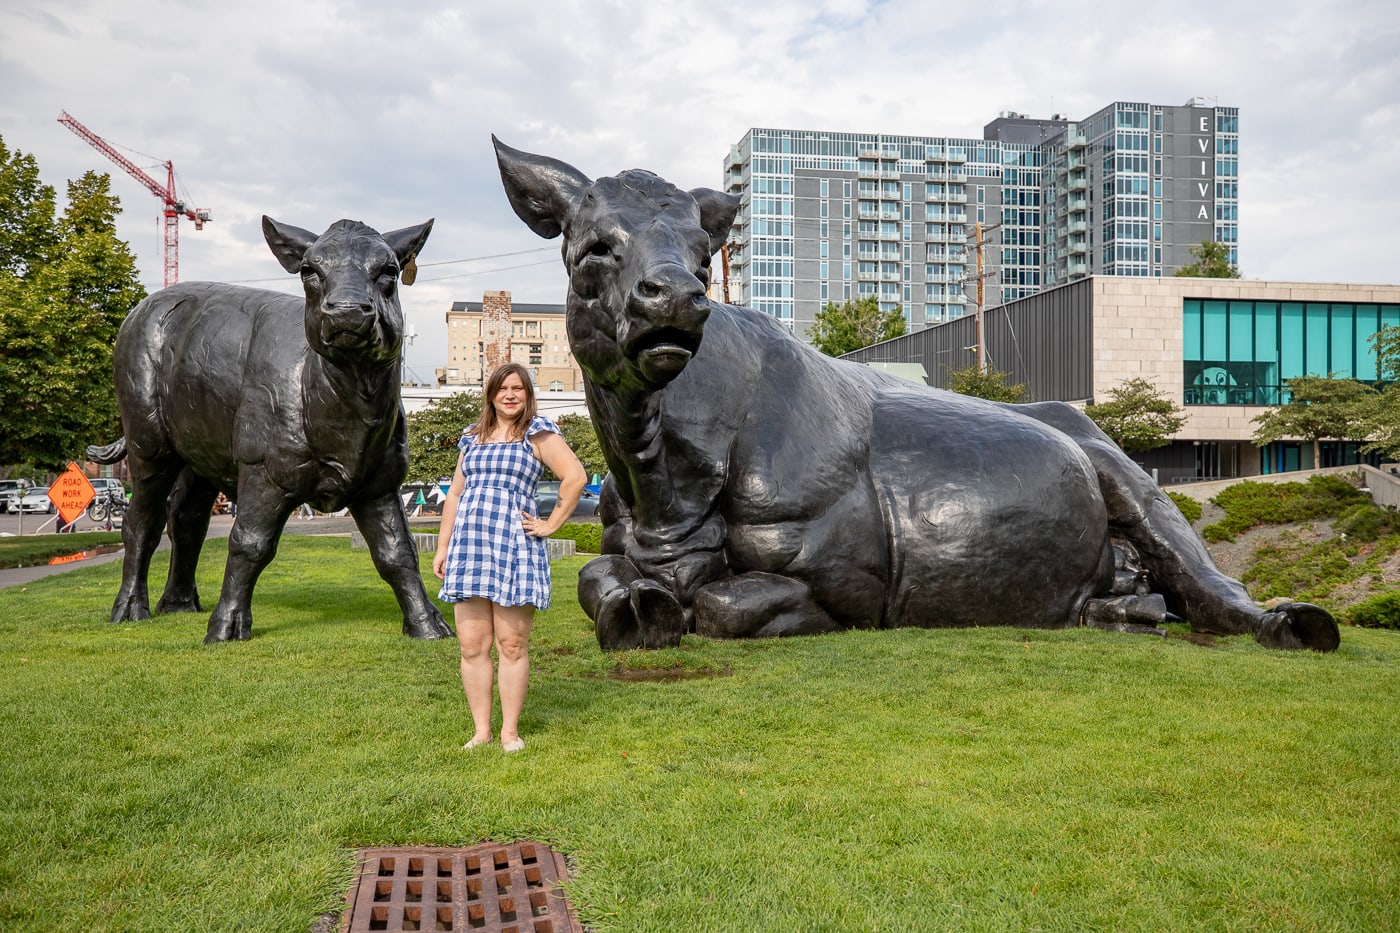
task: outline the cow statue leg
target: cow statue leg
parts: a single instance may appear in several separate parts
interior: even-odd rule
[[[453,632],[429,598],[423,584],[419,555],[413,540],[402,505],[395,492],[372,500],[352,503],[350,507],[351,513],[365,538],[377,571],[393,590],[403,613],[403,635],[428,640],[452,637]]]
[[[719,638],[763,637],[834,632],[846,628],[818,605],[806,584],[795,578],[760,572],[748,572],[707,584],[698,590],[695,597],[696,632],[700,635]]]
[[[678,599],[660,583],[644,577],[630,559],[610,553],[590,561],[580,572],[578,587],[580,605],[595,624],[595,630],[600,646],[606,650],[674,647],[679,644],[688,627],[686,615]]]
[[[128,459],[132,480],[132,496],[123,522],[122,535],[124,549],[122,582],[110,616],[111,622],[144,620],[150,618],[148,579],[151,558],[158,546],[167,518],[167,497],[181,469],[178,461],[146,459],[128,447]]]
[[[1179,510],[1142,469],[1132,461],[1085,414],[1063,403],[1038,403],[1015,408],[1065,432],[1082,446],[1096,469],[1108,509],[1111,532],[1129,541],[1138,551],[1143,567],[1150,573],[1154,588],[1165,595],[1168,610],[1190,622],[1193,630],[1223,634],[1253,634],[1259,643],[1269,648],[1335,650],[1340,642],[1336,622],[1325,610],[1307,603],[1290,602],[1268,611],[1255,604],[1241,583],[1222,573]]]
[[[228,555],[220,597],[210,618],[204,644],[212,644],[252,638],[251,597],[258,577],[275,555],[281,534],[295,505],[280,488],[271,482],[259,471],[246,471],[240,479],[238,497],[239,508],[228,540]]]
[[[212,506],[219,492],[210,482],[195,475],[187,468],[181,472],[168,499],[169,527],[172,547],[169,572],[164,592],[157,606],[156,613],[185,612],[199,612],[203,610],[198,594],[195,577],[199,558],[209,528]]]

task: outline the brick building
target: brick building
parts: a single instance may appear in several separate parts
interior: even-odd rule
[[[481,386],[492,371],[502,363],[513,360],[528,368],[539,392],[577,392],[583,390],[583,376],[570,350],[565,329],[565,305],[513,303],[509,291],[486,291],[481,302],[455,302],[446,314],[448,333],[447,364],[437,370],[437,383],[446,386]]]

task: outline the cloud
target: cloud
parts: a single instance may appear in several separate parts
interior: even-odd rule
[[[1400,15],[1390,1],[1182,3],[1145,13],[1128,4],[1089,3],[1071,9],[1043,0],[936,7],[914,0],[719,0],[706,4],[555,0],[516,4],[333,2],[125,2],[21,0],[8,11],[0,48],[0,82],[13,91],[0,100],[0,131],[8,146],[35,154],[46,181],[58,188],[90,169],[111,171],[125,210],[118,232],[134,246],[148,286],[160,285],[158,201],[54,121],[65,108],[164,182],[162,162],[171,159],[192,202],[213,211],[214,222],[198,233],[186,222],[180,232],[182,278],[255,281],[280,290],[296,290],[261,241],[261,214],[317,230],[346,215],[385,230],[437,217],[424,263],[544,250],[508,258],[427,267],[403,301],[420,334],[409,362],[425,378],[440,361],[444,313],[454,300],[478,300],[483,289],[505,288],[522,301],[561,301],[565,290],[554,243],[538,239],[515,218],[502,193],[490,145],[492,132],[513,146],[562,158],[593,176],[649,167],[683,187],[719,184],[727,150],[752,126],[975,137],[1002,110],[1082,118],[1117,100],[1177,103],[1200,94],[1241,110],[1241,264],[1250,277],[1396,282],[1391,218],[1400,214],[1400,195],[1390,183],[1400,145],[1395,89],[1400,83]]]

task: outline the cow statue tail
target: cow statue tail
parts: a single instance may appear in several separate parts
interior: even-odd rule
[[[101,464],[112,464],[118,462],[126,456],[126,440],[124,436],[109,445],[89,445],[85,451],[85,456],[89,461]]]

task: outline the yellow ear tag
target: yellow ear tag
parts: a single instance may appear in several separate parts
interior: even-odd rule
[[[416,261],[416,254],[410,256],[401,271],[401,281],[406,286],[412,286],[416,279],[417,270]]]

